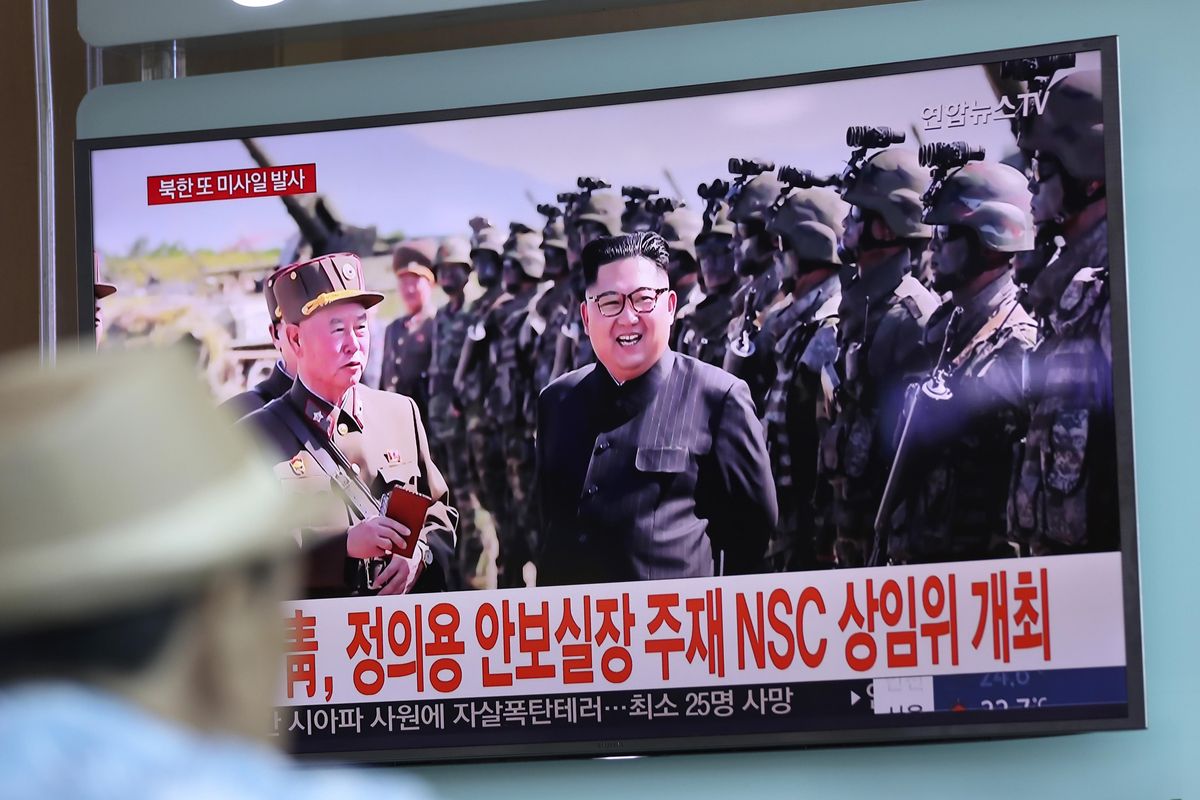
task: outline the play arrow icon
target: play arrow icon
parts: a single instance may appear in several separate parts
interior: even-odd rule
[[[851,690],[850,692],[851,702],[851,706],[855,705],[862,699],[860,695],[858,695],[855,691]]]

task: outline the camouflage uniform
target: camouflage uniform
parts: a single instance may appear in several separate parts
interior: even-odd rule
[[[1081,70],[1067,75],[1049,87],[1043,114],[1027,119],[1017,141],[1022,149],[1034,152],[1039,162],[1052,159],[1060,163],[1065,195],[1080,194],[1072,209],[1064,207],[1063,244],[1056,257],[1029,286],[1028,303],[1042,322],[1043,339],[1029,358],[1025,373],[1032,407],[1029,430],[1017,459],[1010,501],[1010,535],[1035,555],[1117,549],[1120,535],[1112,374],[1111,322],[1107,218],[1102,198],[1105,174],[1102,81],[1098,71]],[[1076,191],[1065,192],[1068,182]]]
[[[864,566],[874,539],[874,519],[892,459],[898,419],[908,379],[930,366],[923,347],[923,332],[927,319],[937,305],[936,298],[908,273],[912,261],[904,251],[843,286],[839,317],[839,350],[835,364],[825,375],[826,400],[832,421],[821,441],[818,470],[830,487],[830,519],[836,535],[834,557],[840,566]]]
[[[696,358],[718,367],[723,366],[728,345],[728,330],[735,311],[733,297],[738,285],[734,282],[716,291],[707,294],[691,313],[678,320],[674,349],[679,352]]]
[[[912,423],[920,426],[921,446],[903,499],[890,518],[889,558],[895,563],[922,563],[1016,555],[1006,540],[1006,509],[1013,447],[1024,429],[1025,417],[1020,378],[1023,355],[1036,340],[1036,324],[1018,302],[1016,287],[1009,274],[1003,274],[965,304],[949,352],[947,385],[953,398],[937,405],[937,413]],[[948,321],[955,306],[951,300],[935,311],[926,330],[925,346],[930,353],[941,350]]]
[[[779,308],[782,300],[782,274],[776,259],[764,268],[746,262],[746,248],[752,245],[739,239],[735,240],[735,257],[738,273],[746,278],[731,298],[734,314],[728,325],[725,339],[732,344],[726,351],[723,367],[747,382],[760,417],[764,411],[766,395],[775,378],[775,363],[770,354],[774,342],[762,342],[763,347],[754,347],[754,353],[746,357],[739,352],[741,343],[757,343],[767,318]],[[785,190],[784,185],[770,172],[753,177],[737,188],[729,216],[733,223],[757,223],[767,228],[772,206]],[[753,308],[746,308],[752,291],[755,298]]]
[[[466,420],[454,391],[453,378],[463,347],[471,315],[470,305],[465,303],[459,308],[448,302],[436,312],[432,322],[428,393],[429,412],[426,423],[436,462],[440,465],[453,491],[460,514],[456,559],[460,578],[467,585],[478,586],[486,567],[481,569],[481,559],[485,548],[476,517],[478,509],[477,490],[470,467]],[[469,247],[465,241],[449,239],[440,247],[433,271],[447,263],[462,263],[469,266]]]
[[[767,558],[773,569],[783,571],[811,568],[832,561],[832,538],[817,539],[817,533],[824,529],[815,517],[816,455],[821,436],[828,426],[821,394],[821,371],[836,358],[837,312],[840,301],[840,278],[835,274],[799,298],[791,300],[772,317],[770,336],[774,341],[768,352],[776,366],[773,383],[767,395],[764,417],[768,450],[780,508],[779,525],[769,544]]]
[[[672,349],[719,367],[723,367],[728,343],[728,328],[737,309],[733,303],[733,297],[738,288],[738,279],[734,277],[719,288],[705,286],[705,296],[692,312],[678,318]],[[735,226],[729,218],[729,210],[725,202],[710,202],[704,216],[703,228],[695,240],[697,260],[701,262],[700,247],[709,237],[718,237],[731,248]],[[703,276],[703,262],[700,270]]]
[[[510,297],[498,282],[487,288],[466,313],[467,336],[454,379],[454,387],[463,411],[468,445],[471,482],[477,490],[480,503],[498,521],[502,515],[507,493],[504,459],[496,423],[489,416],[484,406],[486,390],[494,380],[494,369],[486,354],[486,347],[480,344],[486,336],[484,322],[493,309]],[[472,256],[481,250],[488,250],[499,255],[503,252],[504,233],[488,225],[477,230],[472,243]]]
[[[837,313],[841,298],[839,242],[847,206],[832,189],[811,187],[792,189],[773,208],[767,229],[780,237],[781,274],[795,283],[793,290],[762,323],[755,353],[770,362],[769,368],[757,370],[772,381],[765,397],[763,417],[780,511],[780,523],[770,543],[767,557],[777,570],[805,569],[832,563],[832,535],[815,510],[828,508],[828,497],[817,502],[816,455],[821,437],[828,427],[821,388],[821,373],[835,360],[837,345]]]
[[[523,566],[533,559],[537,544],[536,516],[533,512],[533,484],[535,472],[534,438],[535,422],[531,409],[536,402],[533,376],[535,331],[531,314],[544,288],[536,284],[543,274],[544,259],[539,247],[541,236],[527,229],[515,230],[505,247],[505,269],[519,269],[522,275],[519,288],[511,286],[509,298],[495,307],[484,322],[489,359],[494,371],[484,402],[485,413],[497,426],[504,460],[506,493],[498,527],[499,547],[497,574],[499,588],[524,586]]]
[[[900,501],[887,510],[888,556],[894,564],[1015,556],[1006,536],[1007,476],[1014,446],[1025,426],[1020,376],[1023,356],[1036,340],[1036,324],[1021,305],[1009,268],[1016,253],[1025,252],[1035,246],[1030,193],[1025,175],[1005,164],[965,160],[961,150],[958,156],[935,165],[934,182],[924,198],[923,221],[940,227],[930,250],[933,285],[953,296],[933,314],[925,331],[925,348],[940,365],[923,388],[911,387],[915,404],[906,405],[904,455],[898,456],[893,477]],[[1004,271],[967,297],[966,292],[986,274],[992,274],[1003,265]]]
[[[1010,534],[1036,555],[1114,549],[1120,545],[1112,385],[1111,316],[1108,281],[1108,236],[1106,220],[1101,219],[1088,231],[1066,245],[1030,287],[1030,300],[1036,308],[1046,308],[1045,338],[1030,355],[1025,374],[1030,376],[1028,391],[1032,398],[1031,421],[1023,447],[1019,452],[1010,505]]]

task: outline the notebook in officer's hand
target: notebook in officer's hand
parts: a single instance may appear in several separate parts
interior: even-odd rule
[[[393,520],[405,526],[411,531],[411,535],[407,537],[403,548],[397,551],[399,555],[409,559],[413,555],[418,535],[424,524],[426,513],[433,503],[432,498],[396,485],[384,495],[382,505],[383,514]]]

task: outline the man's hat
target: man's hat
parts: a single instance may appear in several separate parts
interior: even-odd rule
[[[393,269],[396,275],[407,273],[415,274],[425,278],[432,283],[435,279],[432,268],[435,262],[438,246],[437,241],[432,239],[417,239],[403,242],[396,247],[393,254]]]
[[[353,300],[368,308],[384,300],[382,293],[365,291],[361,266],[357,256],[346,252],[324,256],[308,261],[289,265],[268,278],[266,289],[274,291],[278,307],[285,322],[297,324],[321,308],[337,302]]]
[[[117,290],[116,286],[108,283],[104,283],[100,281],[100,268],[101,258],[99,253],[94,251],[93,266],[94,264],[94,299],[99,300],[114,294]]]
[[[266,278],[263,283],[263,294],[267,306],[269,319],[272,326],[283,321],[282,310],[279,306],[274,289],[274,284],[281,274],[290,269],[292,265],[287,265],[277,269]]]
[[[43,370],[35,357],[20,355],[0,361],[0,401],[7,412],[0,420],[0,458],[11,468],[0,483],[0,630],[50,626],[131,608],[188,591],[220,568],[298,549],[288,530],[298,522],[271,471],[270,462],[251,437],[217,409],[195,373],[194,362],[179,351],[142,350],[60,355],[57,367]],[[131,426],[115,425],[113,420],[130,420]]]

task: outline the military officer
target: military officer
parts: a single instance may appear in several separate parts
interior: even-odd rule
[[[893,470],[899,500],[894,509],[884,508],[889,529],[887,556],[895,564],[1016,556],[1007,539],[1006,512],[1013,447],[1025,427],[1026,415],[1021,388],[1022,357],[1036,340],[1036,324],[1020,304],[1011,269],[1014,255],[1034,247],[1034,231],[1027,180],[1018,170],[1001,163],[974,161],[953,168],[926,193],[924,221],[935,226],[931,250],[933,289],[950,297],[932,314],[925,332],[926,350],[937,354],[938,367],[921,397],[938,398],[906,406],[905,432]]]
[[[464,587],[485,588],[489,569],[483,533],[476,521],[479,503],[470,467],[465,416],[454,392],[453,378],[466,337],[470,308],[465,299],[465,289],[472,269],[469,242],[462,237],[448,237],[441,242],[434,261],[433,271],[439,286],[447,297],[447,302],[437,310],[433,318],[428,388],[429,413],[427,425],[435,461],[441,467],[454,495],[460,515],[456,555],[458,576]]]
[[[726,338],[729,343],[723,364],[724,368],[747,382],[760,415],[764,412],[767,392],[774,379],[775,363],[770,354],[773,342],[765,342],[763,347],[754,346],[767,316],[790,297],[790,288],[784,290],[781,268],[779,236],[769,225],[772,211],[787,187],[772,173],[761,173],[736,186],[729,218],[735,223],[734,253],[735,268],[744,281],[732,298],[735,315],[728,327]]]
[[[544,258],[541,248],[541,235],[520,223],[512,223],[503,256],[502,273],[507,299],[497,305],[484,320],[484,339],[493,373],[484,402],[487,417],[497,426],[504,461],[505,499],[498,525],[499,553],[497,561],[497,584],[499,588],[524,587],[524,566],[532,560],[536,545],[536,522],[531,508],[534,474],[534,414],[531,409],[536,399],[533,371],[534,342],[537,335],[533,314],[540,292],[545,290],[540,281],[544,271]]]
[[[481,343],[485,336],[484,321],[493,308],[508,298],[501,281],[502,257],[505,240],[505,234],[483,217],[475,217],[470,222],[473,232],[470,253],[473,269],[484,293],[473,302],[466,315],[467,333],[453,379],[454,390],[463,412],[466,427],[472,483],[479,493],[477,498],[497,522],[505,509],[506,497],[505,463],[495,421],[489,418],[484,406],[486,393],[495,376],[494,368],[487,356],[487,347]]]
[[[418,409],[412,398],[365,387],[359,383],[369,351],[368,309],[382,300],[382,295],[364,290],[360,262],[352,254],[335,254],[289,266],[270,282],[285,323],[285,334],[296,353],[298,375],[289,392],[239,422],[262,432],[280,456],[274,471],[287,490],[309,496],[322,509],[315,509],[312,524],[300,530],[301,539],[314,544],[308,552],[307,590],[310,596],[335,596],[376,591],[389,594],[447,589],[452,566],[457,512],[448,503],[448,486],[432,458]],[[429,498],[430,504],[419,528],[410,529],[378,512],[384,493],[391,490],[410,490]],[[411,548],[411,557],[400,555]]]
[[[575,302],[573,290],[569,279],[566,228],[562,210],[556,206],[543,204],[538,209],[547,219],[543,229],[541,248],[545,263],[543,275],[546,289],[539,298],[531,320],[537,336],[534,346],[534,380],[535,395],[550,382],[553,374],[559,334],[563,325],[568,321]]]
[[[669,283],[679,299],[676,314],[677,321],[693,312],[706,296],[700,284],[695,242],[704,224],[699,213],[681,203],[673,209],[663,213],[658,230],[668,245],[670,256],[668,267]]]
[[[1029,119],[1020,130],[1018,145],[1033,153],[1033,217],[1061,237],[1062,247],[1028,287],[1027,304],[1042,321],[1043,339],[1029,359],[1027,392],[1032,404],[1030,425],[1016,470],[1010,504],[1010,534],[1034,555],[1114,549],[1120,546],[1113,402],[1111,327],[1103,108],[1100,72],[1083,70],[1069,73],[1050,86],[1043,114]]]
[[[389,323],[384,333],[382,366],[379,389],[409,396],[415,400],[424,419],[428,417],[428,373],[432,352],[433,317],[435,311],[432,301],[432,292],[435,280],[432,268],[438,244],[431,240],[417,240],[400,244],[393,254],[393,269],[397,282],[398,294],[407,313]]]
[[[821,376],[836,357],[837,313],[841,297],[839,244],[847,208],[834,189],[809,186],[793,189],[769,218],[768,229],[780,237],[782,248],[778,253],[780,273],[792,291],[776,312],[766,318],[756,343],[758,352],[773,362],[773,380],[767,394],[764,420],[769,454],[780,506],[780,524],[768,548],[768,561],[776,570],[793,570],[832,565],[833,534],[827,518],[816,513],[829,505],[827,496],[816,502],[814,495],[822,485],[817,480],[815,456],[821,437],[830,425],[821,390]]]
[[[842,179],[842,198],[850,205],[840,246],[841,258],[856,265],[853,277],[844,284],[839,312],[839,354],[823,385],[833,419],[821,442],[819,468],[830,489],[829,509],[836,531],[835,558],[838,566],[864,566],[871,553],[875,537],[874,521],[893,456],[896,428],[909,378],[928,370],[929,364],[923,345],[923,328],[939,301],[910,272],[932,233],[930,227],[921,221],[921,198],[929,182],[929,172],[920,165],[915,150],[888,148],[868,157],[866,146],[856,151]]]
[[[700,280],[705,296],[692,313],[680,318],[675,334],[674,347],[676,351],[719,367],[723,366],[727,344],[728,328],[734,313],[733,296],[739,285],[734,258],[734,241],[735,226],[728,216],[728,205],[722,201],[710,202],[705,212],[703,226],[694,243],[700,272]]]
[[[285,325],[272,286],[278,275],[289,267],[285,266],[275,271],[264,280],[263,294],[268,310],[268,334],[279,356],[270,374],[263,380],[250,389],[226,400],[221,407],[240,418],[261,408],[271,401],[284,395],[291,387],[296,374],[296,356],[283,332]]]

